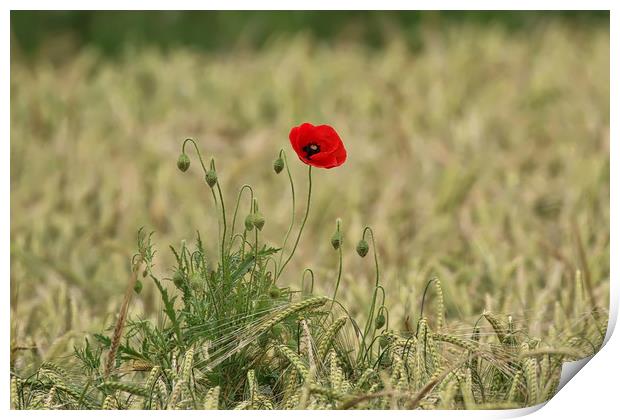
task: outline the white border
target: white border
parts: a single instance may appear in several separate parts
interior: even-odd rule
[[[620,373],[620,364],[617,356],[620,352],[620,340],[610,335],[617,319],[618,287],[613,275],[617,272],[614,261],[615,241],[618,231],[618,223],[611,217],[611,288],[610,325],[606,345],[579,374],[580,379],[572,381],[549,402],[546,408],[533,414],[533,418],[568,418],[589,416],[609,418],[609,414],[616,411],[617,378]],[[224,2],[207,2],[178,0],[174,2],[154,0],[144,4],[116,0],[102,1],[90,1],[87,5],[74,0],[54,1],[9,1],[2,17],[2,53],[3,68],[10,69],[10,10],[43,9],[81,9],[85,10],[102,9],[140,10],[146,6],[155,10],[169,10],[232,9],[250,10],[258,8],[257,2],[236,0]],[[618,31],[619,23],[617,2],[591,0],[587,2],[526,0],[501,2],[473,0],[466,2],[467,8],[483,10],[611,10],[611,116],[615,115],[620,92],[615,74],[618,70]],[[10,206],[8,202],[0,208],[2,215],[0,233],[4,239],[0,243],[1,272],[5,280],[4,309],[1,313],[3,329],[1,349],[4,377],[0,382],[0,398],[2,411],[8,411],[9,402],[10,294]],[[320,413],[327,416],[348,417],[386,416],[408,418],[413,415],[424,418],[506,418],[527,414],[541,407],[532,409],[497,411],[419,411],[377,412],[361,411]],[[6,75],[1,86],[2,110],[0,118],[3,135],[0,171],[4,180],[0,184],[0,196],[10,197],[10,81],[7,72],[2,72]],[[463,10],[463,2],[439,0],[431,2],[383,0],[379,3],[361,0],[354,3],[356,8],[363,10],[377,9],[378,5],[385,9],[408,10]],[[330,0],[299,1],[292,5],[290,1],[262,1],[259,6],[266,10],[302,10],[322,9],[326,10],[347,9],[346,3]],[[611,214],[619,214],[617,183],[612,182],[619,176],[617,147],[618,119],[611,118]],[[85,412],[67,411],[57,412],[9,411],[7,415],[11,418],[73,417],[110,416],[110,412]],[[175,416],[202,418],[206,416],[222,418],[253,416],[258,413],[223,411],[219,412],[176,412]],[[320,414],[314,411],[297,411],[293,413],[287,412],[259,413],[277,418],[301,417],[310,418]],[[131,411],[113,413],[119,417],[144,418],[153,416],[162,418],[169,414],[161,412]]]

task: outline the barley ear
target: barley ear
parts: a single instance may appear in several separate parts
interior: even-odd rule
[[[130,302],[141,266],[141,261],[138,261],[134,266],[131,276],[128,283],[115,326],[111,342],[110,349],[107,356],[104,371],[104,379],[108,378],[114,366],[116,358],[116,353],[121,341]]]
[[[217,410],[219,405],[219,400],[220,386],[215,387],[211,388],[207,391],[204,401],[203,406],[205,410]]]

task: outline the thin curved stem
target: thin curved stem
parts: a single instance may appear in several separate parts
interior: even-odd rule
[[[291,232],[294,226],[296,205],[295,191],[293,179],[290,170],[286,154],[281,148],[280,155],[283,159],[291,188],[292,203],[291,216],[291,221],[283,242],[278,262],[278,266],[282,264],[282,260],[285,250],[286,245]],[[276,280],[279,273],[276,269]]]
[[[256,227],[255,231],[255,235],[254,256],[254,260],[252,270],[250,274],[250,277],[249,282],[250,280],[248,295],[247,310],[249,310],[250,301],[251,301],[254,282],[254,276],[257,264],[258,254],[258,230]]]
[[[220,184],[219,179],[216,182],[216,184],[220,201],[222,216],[223,229],[222,230],[221,238],[222,265],[224,265],[225,259],[225,241],[227,229],[226,214],[225,208],[225,204]],[[212,157],[210,167],[211,165],[211,170],[216,171],[215,162]]]
[[[304,217],[298,234],[292,250],[290,254],[283,264],[280,268],[278,274],[278,278],[286,266],[291,259],[295,252],[308,217],[310,208],[312,187],[312,166],[308,165],[309,170],[308,171],[308,191],[306,208]]]
[[[373,248],[375,267],[376,280],[375,281],[375,289],[373,293],[372,301],[370,307],[363,336],[361,341],[365,347],[366,338],[370,332],[374,318],[375,305],[376,305],[377,292],[379,289],[380,274],[379,269],[377,253],[373,230],[369,226],[365,227],[363,232],[362,239],[365,239],[366,232],[369,232]],[[372,336],[374,336],[374,332],[373,330]],[[364,349],[365,353],[368,349]]]
[[[308,268],[306,268],[303,273],[302,275],[301,288],[302,296],[305,290],[305,284],[306,272],[310,273],[311,285],[309,292],[310,295],[312,295],[314,287],[314,273],[312,269]]]
[[[217,197],[213,188],[210,188],[215,205],[216,209],[216,213],[219,206],[219,204],[217,198]],[[221,236],[222,228],[222,223],[219,217],[217,217],[218,223],[218,237]],[[222,257],[222,261],[224,257],[222,252],[221,259]]]
[[[235,232],[235,228],[236,220],[240,203],[241,196],[244,190],[248,189],[250,193],[250,214],[251,212],[254,194],[252,187],[248,184],[244,184],[240,189],[237,198],[231,226],[230,239],[229,248],[229,252],[232,247],[232,243]]]
[[[338,275],[335,287],[332,298],[332,300],[329,312],[331,313],[337,293],[341,279],[342,275],[343,264],[342,247],[341,245],[338,249],[339,253],[339,264]]]
[[[202,167],[205,174],[207,173],[207,170],[203,160],[199,149],[194,139],[190,138],[186,138],[182,146],[182,153],[185,153],[185,149],[186,145],[187,142],[191,142],[193,145],[197,153],[200,162]]]

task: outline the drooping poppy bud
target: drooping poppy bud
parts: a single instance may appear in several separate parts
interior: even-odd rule
[[[265,218],[261,212],[257,211],[254,214],[253,219],[253,223],[256,228],[260,231],[261,231],[265,223]]]
[[[208,171],[207,172],[205,176],[205,180],[209,187],[213,188],[217,182],[218,179],[215,170],[212,169]]]
[[[254,227],[254,215],[252,214],[248,214],[245,219],[244,223],[245,225],[245,229],[248,231],[252,231]]]
[[[177,162],[177,166],[182,172],[186,172],[190,166],[190,160],[188,156],[184,153],[182,153],[179,157]]]
[[[182,288],[184,280],[184,276],[182,272],[179,269],[173,276],[173,282],[178,289]]]
[[[368,253],[369,247],[368,243],[363,239],[361,239],[358,243],[356,247],[357,254],[361,256],[361,257],[365,257]]]
[[[134,286],[133,290],[134,290],[136,294],[140,294],[143,288],[143,285],[141,281],[139,280],[137,280]]]
[[[194,291],[199,291],[203,284],[202,278],[198,272],[195,272],[191,275],[190,280],[190,285]]]
[[[386,348],[389,344],[389,340],[387,336],[385,335],[381,335],[379,338],[379,345],[381,349],[382,349]]]
[[[284,160],[280,157],[278,157],[274,162],[273,164],[273,168],[276,174],[279,174],[284,168]]]
[[[383,313],[379,313],[375,319],[375,329],[380,329],[385,325],[386,319]]]
[[[274,285],[270,288],[269,292],[269,296],[273,299],[278,299],[281,295],[281,289]]]
[[[279,338],[280,338],[283,332],[283,328],[282,327],[280,324],[277,324],[271,328],[271,332],[274,337]]]

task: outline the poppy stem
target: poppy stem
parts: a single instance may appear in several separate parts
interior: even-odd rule
[[[229,247],[228,248],[228,253],[232,247],[232,244],[235,233],[235,225],[241,198],[243,192],[246,188],[250,194],[250,213],[252,213],[254,192],[252,188],[249,184],[244,184],[239,191],[237,198],[231,226],[230,239]]]
[[[215,205],[216,209],[216,213],[219,207],[219,203],[216,195],[214,189],[210,188]],[[222,223],[220,218],[218,217],[217,216],[218,224],[218,236],[221,236],[222,228]],[[222,254],[222,260],[223,258],[223,252]]]
[[[373,230],[368,226],[363,231],[362,239],[365,239],[366,232],[370,233],[373,250],[374,257],[376,278],[375,281],[375,287],[366,323],[364,330],[363,336],[361,342],[363,347],[365,347],[366,339],[367,335],[371,332],[375,309],[377,294],[378,290],[383,288],[379,284],[380,276],[377,253]],[[365,355],[369,349],[364,349],[364,357]],[[371,338],[371,343],[374,336],[374,329]],[[385,294],[382,289],[384,298],[385,300]],[[360,355],[362,354],[360,351]]]
[[[309,214],[311,200],[312,184],[312,166],[308,165],[308,191],[306,208],[304,217],[298,234],[293,247],[290,254],[283,264],[279,269],[277,274],[277,278],[279,277],[286,266],[291,259],[295,252],[297,247],[306,222]]]
[[[339,258],[339,262],[338,275],[335,287],[333,294],[332,301],[330,307],[329,313],[331,313],[333,308],[340,282],[341,281],[343,265],[342,246],[338,246]],[[340,229],[340,225],[338,223],[338,230]]]
[[[199,149],[194,139],[192,138],[186,138],[183,143],[182,148],[182,153],[185,154],[185,149],[187,142],[191,142],[193,145],[195,149],[201,165],[206,176],[207,170],[203,160]]]
[[[217,179],[216,184],[217,189],[220,200],[221,209],[222,213],[222,221],[223,227],[221,235],[222,241],[221,245],[221,249],[222,267],[225,263],[225,246],[227,227],[225,205],[224,200],[220,184],[219,179]],[[212,157],[210,165],[213,172],[216,172],[215,161]]]
[[[247,296],[246,312],[250,310],[254,280],[258,257],[258,240],[259,230],[254,228],[255,232],[254,255],[254,259],[252,269],[250,274],[249,283],[249,290]]]
[[[311,284],[308,295],[312,295],[314,287],[314,273],[310,268],[306,268],[302,274],[301,289],[302,296],[305,297],[305,292],[306,288],[305,287],[305,283],[306,273],[309,273],[310,275]]]
[[[280,155],[283,159],[291,188],[292,204],[291,217],[291,221],[283,242],[280,255],[278,262],[278,265],[281,266],[285,248],[291,232],[294,226],[295,220],[295,214],[296,204],[294,183],[292,177],[289,166],[286,154],[281,148]],[[276,268],[274,283],[277,279],[279,275],[278,269]]]

